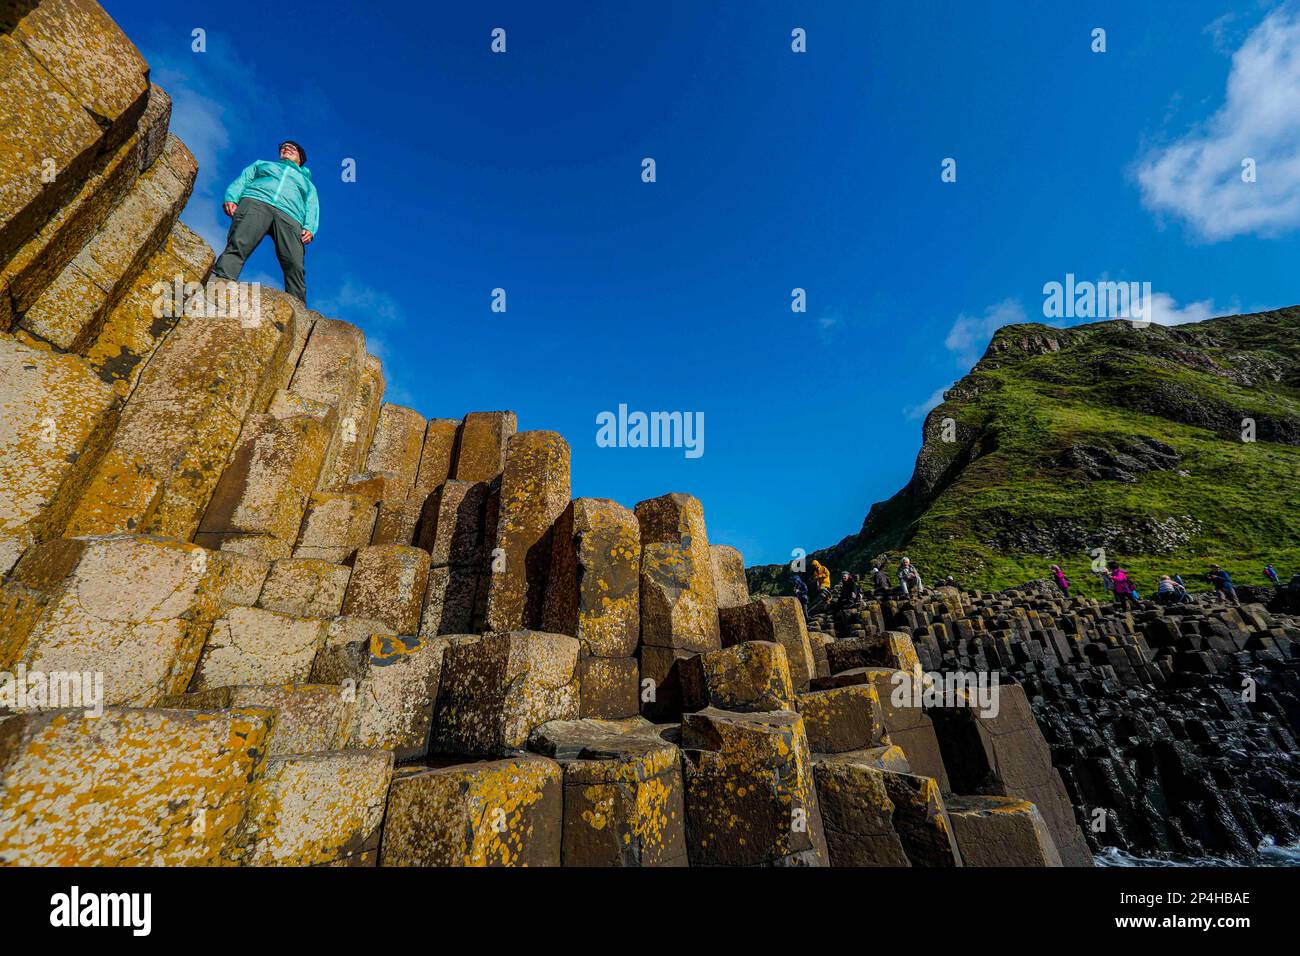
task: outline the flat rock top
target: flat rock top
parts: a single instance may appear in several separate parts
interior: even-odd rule
[[[529,747],[546,756],[562,760],[585,759],[614,759],[672,745],[660,735],[669,727],[654,724],[638,716],[619,720],[588,719],[552,721],[544,724],[534,732]]]

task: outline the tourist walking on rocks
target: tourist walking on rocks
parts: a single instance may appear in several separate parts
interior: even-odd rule
[[[1276,587],[1280,586],[1279,581],[1279,577],[1271,562],[1265,564],[1264,573],[1273,586]]]
[[[1109,575],[1114,587],[1116,603],[1121,606],[1126,606],[1130,604],[1136,606],[1138,599],[1133,582],[1125,570],[1121,568],[1117,562],[1111,562],[1109,566]]]
[[[225,189],[223,209],[232,219],[225,250],[215,262],[213,277],[236,281],[248,257],[270,232],[284,277],[284,291],[306,303],[305,266],[305,246],[313,240],[319,224],[319,205],[317,192],[306,164],[306,150],[295,141],[287,140],[280,145],[278,162],[255,160]]]
[[[812,567],[815,583],[819,590],[829,590],[831,583],[830,571],[815,558],[812,562]]]
[[[914,589],[918,594],[924,593],[924,586],[918,571],[912,565],[908,557],[903,557],[898,575],[899,580],[904,596],[909,596]]]
[[[1229,572],[1214,563],[1211,567],[1207,577],[1220,598],[1238,606],[1240,602],[1234,588]]]
[[[804,618],[807,622],[809,610],[809,599],[808,588],[801,575],[791,570],[792,584],[794,595],[798,600],[803,610]]]
[[[1064,596],[1068,599],[1070,586],[1069,582],[1062,570],[1058,565],[1051,565],[1051,572],[1055,582],[1062,592]]]

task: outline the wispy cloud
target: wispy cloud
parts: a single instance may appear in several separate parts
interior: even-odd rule
[[[910,421],[922,418],[943,401],[943,394],[949,386],[944,386],[936,389],[923,403],[915,405],[908,405],[903,408],[903,413]]]
[[[970,367],[978,361],[995,331],[1004,325],[1030,322],[1021,303],[1017,299],[1007,298],[986,308],[982,315],[974,316],[963,313],[958,316],[945,339],[945,347],[954,353],[957,364],[964,367]]]
[[[405,313],[399,303],[390,294],[367,284],[350,275],[345,275],[336,290],[321,297],[317,308],[324,314],[328,314],[378,332],[387,332],[402,328],[406,325]]]
[[[817,319],[817,331],[819,341],[823,344],[828,344],[836,338],[839,332],[845,326],[845,318],[841,310],[835,306],[824,310]]]
[[[1199,238],[1213,242],[1245,234],[1273,236],[1300,226],[1300,111],[1295,108],[1300,99],[1300,4],[1290,0],[1265,17],[1249,34],[1234,53],[1223,104],[1204,124],[1166,146],[1150,151],[1139,160],[1136,173],[1144,204],[1153,212],[1185,221]],[[1224,42],[1231,19],[1220,18],[1207,28],[1217,46]],[[1243,161],[1255,160],[1256,182],[1243,182]]]

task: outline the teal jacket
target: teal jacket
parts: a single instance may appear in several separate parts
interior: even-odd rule
[[[280,159],[276,161],[256,161],[245,168],[226,190],[223,201],[237,203],[244,198],[252,198],[270,205],[286,213],[314,236],[319,226],[319,204],[316,190],[311,178],[310,170],[289,160]]]

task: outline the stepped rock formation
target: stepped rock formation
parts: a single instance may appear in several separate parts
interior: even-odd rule
[[[946,733],[918,707],[890,701],[887,678],[931,652],[894,633],[863,668],[855,644],[810,631],[792,599],[750,601],[739,552],[709,541],[699,500],[673,493],[626,508],[604,499],[570,499],[569,446],[553,431],[519,431],[511,411],[431,419],[383,400],[384,374],[359,328],[316,313],[281,293],[207,280],[214,253],[176,218],[195,180],[194,157],[168,130],[169,104],[137,50],[92,0],[25,0],[0,6],[0,478],[0,856],[3,864],[406,865],[828,865],[1089,864],[1044,739],[1019,710],[1004,728]],[[983,763],[1027,768],[1012,779],[975,772]]]

